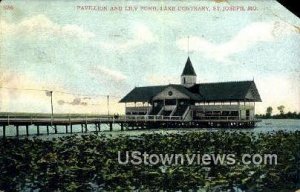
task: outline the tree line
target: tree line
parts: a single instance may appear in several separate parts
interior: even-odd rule
[[[257,118],[268,119],[300,119],[300,111],[299,113],[295,112],[290,112],[292,111],[285,112],[285,106],[283,105],[281,105],[277,107],[277,109],[279,112],[279,114],[273,114],[273,108],[271,106],[267,107],[266,112],[265,114],[257,114],[256,116]]]

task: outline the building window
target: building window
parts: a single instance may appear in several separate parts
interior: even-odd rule
[[[187,83],[186,82],[185,76],[183,79],[183,84]]]
[[[169,96],[172,96],[173,94],[172,90],[171,92],[170,90],[168,93]]]

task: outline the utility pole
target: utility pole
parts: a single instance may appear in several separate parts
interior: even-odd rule
[[[53,95],[53,91],[48,92],[50,93],[51,99],[51,127],[53,124],[53,97],[52,97]]]
[[[51,98],[50,97],[51,101],[51,126],[53,126],[53,91],[51,91],[45,90],[46,94],[46,96],[50,96]]]
[[[110,114],[109,107],[109,95],[107,95],[107,110],[108,118]]]

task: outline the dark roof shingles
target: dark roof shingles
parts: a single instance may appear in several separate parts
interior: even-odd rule
[[[157,95],[157,94],[163,90],[166,86],[150,86],[146,87],[136,87],[123,98],[119,101],[122,102],[146,102],[151,100],[153,96]]]
[[[187,75],[191,75],[196,76],[196,74],[190,59],[189,56],[186,62],[185,66],[181,75],[182,76]]]
[[[191,88],[195,90],[195,87],[196,87],[198,93],[199,93],[203,96],[206,101],[226,101],[243,100],[247,99],[246,95],[251,88],[251,86],[253,90],[255,93],[256,91],[254,100],[257,101],[261,101],[259,94],[253,81],[240,81],[236,82],[226,82],[210,83],[196,84],[194,88]]]
[[[182,93],[190,97],[191,99],[196,100],[202,100],[202,98],[198,93],[194,93],[192,92],[187,88],[181,85],[176,84],[172,84],[168,86],[170,86],[173,87]]]
[[[241,81],[237,82],[227,82],[209,83],[197,84],[190,88],[187,88],[181,85],[174,84],[161,86],[137,87],[135,88],[123,98],[120,102],[147,102],[151,101],[153,97],[162,91],[169,86],[173,87],[179,91],[185,94],[195,101],[240,101],[244,100],[261,101],[261,99],[255,84],[254,81]],[[249,90],[254,98],[245,98]]]

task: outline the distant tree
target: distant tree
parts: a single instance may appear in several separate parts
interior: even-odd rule
[[[281,105],[276,108],[279,110],[280,114],[281,115],[285,114],[284,113],[285,106]]]
[[[297,113],[295,112],[292,113],[292,118],[296,118],[295,119],[297,118]]]
[[[267,106],[266,113],[266,117],[271,117],[273,109],[270,105],[268,108]]]
[[[293,118],[293,113],[289,111],[285,114],[285,118]]]

